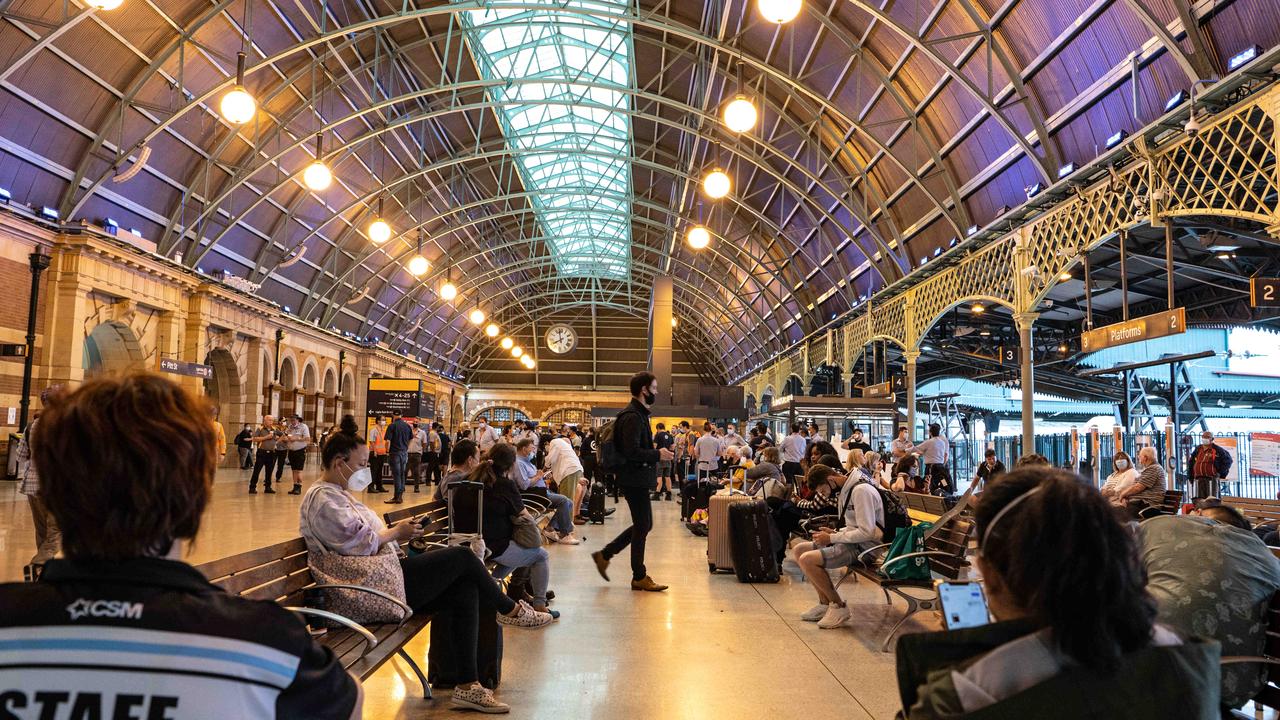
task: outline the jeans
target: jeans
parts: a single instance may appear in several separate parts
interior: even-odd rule
[[[265,468],[265,476],[264,480],[265,486],[268,489],[272,487],[272,473],[275,468],[276,458],[276,454],[274,450],[259,450],[256,454],[255,462],[249,485],[249,490],[256,490],[259,479],[260,472]]]
[[[497,566],[494,571],[494,577],[498,579],[504,578],[517,568],[530,567],[530,580],[532,587],[533,605],[545,608],[547,601],[547,592],[549,584],[549,555],[543,547],[525,548],[512,541],[503,553],[492,559]]]
[[[573,499],[549,490],[547,494],[548,499],[555,511],[549,523],[550,527],[562,536],[570,534],[574,531],[573,518]]]
[[[394,496],[398,497],[402,496],[405,488],[408,457],[407,451],[394,451],[389,454],[391,468],[395,489]]]
[[[602,549],[602,554],[607,560],[618,554],[630,544],[633,580],[643,580],[647,575],[644,560],[646,538],[653,525],[652,509],[650,496],[651,488],[642,486],[624,486],[619,489],[626,501],[631,514],[633,524]]]
[[[422,463],[422,453],[418,452],[409,452],[408,456],[407,477],[412,477],[413,483],[416,490],[422,481],[421,475]]]
[[[503,594],[480,560],[468,548],[452,547],[411,556],[401,560],[407,603],[417,612],[435,613],[446,619],[453,647],[457,649],[458,685],[465,685],[477,680],[478,613],[480,607],[495,608],[499,613],[508,614],[515,608],[515,602]]]
[[[251,453],[251,449],[242,447],[238,448],[239,462],[240,469],[250,469],[252,461]]]

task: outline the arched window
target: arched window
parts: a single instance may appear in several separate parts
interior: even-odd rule
[[[473,417],[473,421],[483,417],[492,425],[500,426],[504,424],[515,422],[522,422],[530,419],[523,411],[509,407],[501,406],[486,408],[480,411]]]
[[[568,424],[582,426],[590,423],[590,411],[586,408],[574,407],[572,408],[564,408],[555,411],[546,416],[546,420],[550,425],[563,424]]]

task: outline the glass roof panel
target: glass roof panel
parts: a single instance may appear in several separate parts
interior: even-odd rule
[[[626,14],[627,0],[522,0],[520,8],[503,8],[503,0],[493,0],[486,9],[463,12],[463,22],[482,76],[487,80],[524,79],[523,83],[504,86],[491,91],[509,145],[516,153],[516,163],[560,275],[629,280],[631,232],[630,205],[631,176],[629,107],[633,42],[629,23],[590,15],[587,11]],[[529,9],[530,4],[547,6],[547,10]]]

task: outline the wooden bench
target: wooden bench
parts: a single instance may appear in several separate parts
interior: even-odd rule
[[[1223,503],[1236,508],[1254,525],[1280,525],[1280,500],[1247,498],[1228,496],[1221,497]]]
[[[916,522],[934,522],[948,510],[942,497],[927,494],[908,492],[904,492],[897,493],[907,508],[909,516]]]
[[[940,514],[924,535],[924,551],[901,555],[882,565],[872,557],[874,553],[883,552],[889,544],[880,545],[865,551],[858,556],[857,563],[851,566],[847,575],[854,575],[856,579],[866,579],[881,589],[886,599],[886,604],[892,604],[890,592],[902,598],[907,602],[907,612],[892,629],[882,644],[881,652],[889,652],[889,645],[903,624],[919,610],[933,610],[938,600],[932,575],[936,574],[955,581],[968,564],[966,556],[975,527],[972,517],[966,510],[972,498],[971,492],[967,492],[954,507]],[[880,574],[883,567],[917,557],[925,557],[928,563],[931,577],[926,579],[891,579]],[[923,596],[909,594],[907,590],[925,592]]]
[[[202,564],[196,567],[209,581],[231,594],[246,598],[274,601],[299,614],[317,616],[337,623],[343,627],[329,630],[316,638],[319,643],[331,649],[343,667],[362,680],[366,679],[393,656],[398,655],[407,662],[420,681],[425,698],[431,699],[432,693],[424,671],[403,648],[432,620],[430,615],[414,613],[408,605],[377,590],[355,586],[318,585],[308,566],[305,541],[299,537],[280,543]],[[399,604],[405,611],[405,618],[398,623],[386,623],[367,627],[335,613],[305,607],[303,595],[308,589],[322,589],[326,587],[341,587],[373,593]],[[388,523],[410,518],[422,518],[429,537],[445,538],[447,531],[447,507],[441,500],[386,513]]]

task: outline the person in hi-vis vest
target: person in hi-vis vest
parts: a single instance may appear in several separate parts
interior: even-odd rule
[[[373,477],[373,483],[367,492],[374,493],[387,492],[382,483],[383,477],[383,469],[386,465],[389,447],[386,438],[387,417],[379,417],[371,428],[369,433],[368,442],[371,450],[369,459]]]

